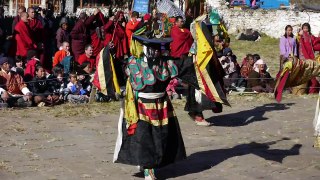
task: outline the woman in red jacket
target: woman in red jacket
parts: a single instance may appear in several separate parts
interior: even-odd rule
[[[320,50],[319,45],[320,38],[316,38],[316,37],[312,35],[311,30],[310,24],[308,23],[304,23],[302,26],[302,30],[300,30],[299,35],[300,36],[299,43],[299,59],[303,60],[308,59],[315,59],[315,50]],[[319,91],[318,86],[319,88],[319,83],[316,78],[314,78],[310,81],[309,86],[309,94],[312,94],[320,92]]]

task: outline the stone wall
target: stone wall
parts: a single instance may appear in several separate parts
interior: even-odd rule
[[[294,26],[294,32],[297,32],[303,23],[308,22],[311,24],[312,34],[318,35],[320,31],[320,13],[306,12],[297,12],[289,10],[248,10],[242,11],[232,10],[225,8],[220,8],[219,13],[223,18],[227,25],[228,29],[230,33],[234,33],[238,30],[251,28],[257,30],[262,33],[264,33],[269,36],[277,38],[281,37],[284,33],[284,29],[287,24]]]
[[[281,37],[284,33],[285,26],[289,24],[294,26],[294,33],[296,33],[303,23],[307,22],[311,24],[312,33],[318,36],[320,32],[320,13],[310,12],[304,12],[289,10],[261,10],[263,9],[253,10],[250,9],[246,10],[235,10],[227,8],[224,4],[224,0],[208,0],[207,2],[209,6],[214,7],[218,9],[219,13],[226,23],[230,34],[236,33],[238,30],[247,29],[253,29],[272,37],[277,38]]]

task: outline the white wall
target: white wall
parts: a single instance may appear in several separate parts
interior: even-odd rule
[[[297,30],[303,23],[308,22],[311,24],[312,34],[318,35],[320,31],[320,13],[308,12],[297,12],[290,10],[261,10],[263,9],[255,10],[235,10],[229,9],[225,6],[214,6],[218,8],[219,13],[223,18],[227,25],[229,33],[234,33],[238,30],[251,28],[259,31],[259,32],[267,34],[269,36],[277,38],[281,37],[284,33],[285,26],[289,24],[293,26],[295,33]],[[217,4],[218,1],[221,3],[224,0],[208,0],[207,3],[211,5]]]

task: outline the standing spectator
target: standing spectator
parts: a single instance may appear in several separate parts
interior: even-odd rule
[[[127,37],[125,31],[125,25],[126,23],[124,18],[124,14],[122,11],[118,11],[115,17],[111,17],[108,22],[104,27],[104,29],[106,36],[104,44],[105,46],[110,45],[113,54],[115,54],[114,58],[115,56],[114,64],[119,85],[121,86],[125,86],[126,80],[126,78],[124,70],[126,65],[126,61],[124,59],[127,57],[129,52],[128,45]]]
[[[72,43],[71,45],[72,51],[76,61],[77,61],[80,55],[84,53],[85,49],[85,47],[89,42],[89,35],[88,28],[92,23],[95,19],[95,16],[100,12],[97,8],[94,12],[94,15],[92,16],[88,19],[88,17],[86,13],[81,13],[78,21],[75,25],[70,34],[71,35]]]
[[[282,68],[283,64],[286,60],[287,58],[297,56],[297,47],[296,40],[292,32],[293,30],[292,26],[291,25],[287,25],[285,28],[285,32],[284,36],[281,37],[280,42],[280,68]]]
[[[135,32],[136,31],[138,26],[140,22],[139,20],[138,22],[139,14],[139,13],[135,11],[133,11],[131,15],[131,19],[130,20],[127,24],[126,26],[126,30],[125,30],[128,40],[129,48],[130,46],[131,40],[133,32]]]
[[[42,39],[43,47],[42,54],[40,55],[40,59],[43,64],[42,66],[47,72],[51,72],[52,68],[52,58],[54,54],[56,48],[55,47],[55,40],[54,42],[55,36],[55,32],[53,29],[54,24],[53,14],[53,10],[51,9],[51,5],[52,4],[48,3],[48,7],[47,9],[43,9],[43,7],[40,11],[40,15],[38,17],[43,27],[42,31],[43,35],[45,34],[43,41]]]
[[[88,19],[93,18],[95,18],[94,19],[93,23],[90,24],[88,29],[89,29],[91,44],[93,48],[93,56],[96,57],[104,47],[104,42],[105,36],[104,27],[103,27],[106,23],[106,21],[104,15],[100,12],[98,12],[98,14],[92,17],[92,16]]]
[[[20,75],[15,72],[10,70],[10,66],[8,62],[8,58],[3,56],[0,60],[0,69],[1,67],[0,76],[0,84],[4,86],[0,88],[1,99],[5,102],[11,107],[28,107],[32,106],[32,94],[25,83],[23,79]]]
[[[33,49],[34,49],[37,47],[35,43],[32,38],[32,34],[29,26],[28,25],[29,22],[27,18],[28,16],[28,14],[24,12],[22,13],[21,14],[21,21],[18,22],[15,28],[15,39],[17,43],[16,54],[16,56],[21,56],[23,60],[26,60],[26,58],[28,50]]]
[[[186,15],[185,29],[186,28],[190,30],[190,26],[194,19],[193,17],[191,8],[188,8]]]
[[[303,60],[307,59],[311,59],[314,60],[315,58],[315,45],[319,42],[320,38],[316,38],[316,37],[312,35],[311,30],[310,24],[308,23],[304,23],[302,26],[302,30],[300,30],[298,40],[299,38],[299,59]],[[308,83],[310,84],[306,87],[309,87],[309,89],[308,93],[311,94],[318,93],[319,91],[318,86],[319,88],[319,83],[316,78],[314,78]],[[302,92],[303,94],[306,92]]]
[[[184,59],[188,56],[189,52],[190,49],[193,43],[193,38],[189,30],[185,28],[183,28],[184,22],[183,18],[181,16],[177,16],[179,17],[176,17],[175,25],[173,27],[171,31],[171,35],[172,41],[170,45],[171,51],[171,56],[174,58],[179,58],[182,60]]]
[[[12,35],[14,32],[15,27],[21,19],[21,14],[25,12],[26,12],[26,8],[24,6],[20,6],[18,10],[17,16],[14,18],[12,25]]]
[[[62,46],[64,42],[66,42],[70,43],[70,33],[68,31],[68,22],[66,18],[65,17],[61,19],[60,24],[60,28],[57,30],[56,35],[56,39],[57,47],[60,51],[62,48]]]
[[[29,7],[27,11],[28,12],[29,26],[30,28],[33,41],[35,42],[37,46],[37,50],[40,58],[39,58],[42,65],[46,67],[51,66],[51,63],[49,66],[47,61],[46,63],[45,55],[45,51],[44,42],[48,36],[45,36],[44,33],[44,28],[42,22],[39,20],[35,11],[34,8]]]

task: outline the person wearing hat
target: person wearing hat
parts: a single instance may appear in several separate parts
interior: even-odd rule
[[[11,107],[15,106],[20,107],[28,107],[32,106],[32,94],[25,83],[24,82],[23,78],[18,74],[10,70],[10,66],[8,62],[8,58],[7,57],[4,57],[0,58],[0,69],[1,67],[0,76],[0,85],[4,85],[0,91],[1,95],[1,99],[5,102]]]
[[[68,22],[66,18],[65,17],[61,19],[60,24],[60,28],[57,30],[56,35],[57,47],[60,51],[61,50],[64,42],[66,42],[70,43],[70,33],[68,31]]]
[[[274,90],[275,82],[272,78],[270,74],[266,71],[267,69],[266,63],[261,59],[257,61],[256,61],[253,67],[253,72],[252,70],[248,77],[247,88],[250,91],[261,93],[265,92],[266,93],[272,93]]]
[[[178,69],[174,62],[167,57],[162,56],[160,47],[164,44],[168,45],[171,41],[166,41],[162,39],[150,39],[146,37],[133,35],[132,41],[137,41],[143,45],[143,51],[138,53],[130,52],[135,55],[129,58],[126,72],[128,79],[124,101],[124,106],[119,119],[118,134],[114,155],[114,162],[139,166],[144,169],[144,173],[145,179],[152,180],[156,179],[154,173],[154,168],[160,168],[186,158],[185,148],[178,121],[175,115],[173,107],[166,92],[166,88],[172,78],[178,76]]]

